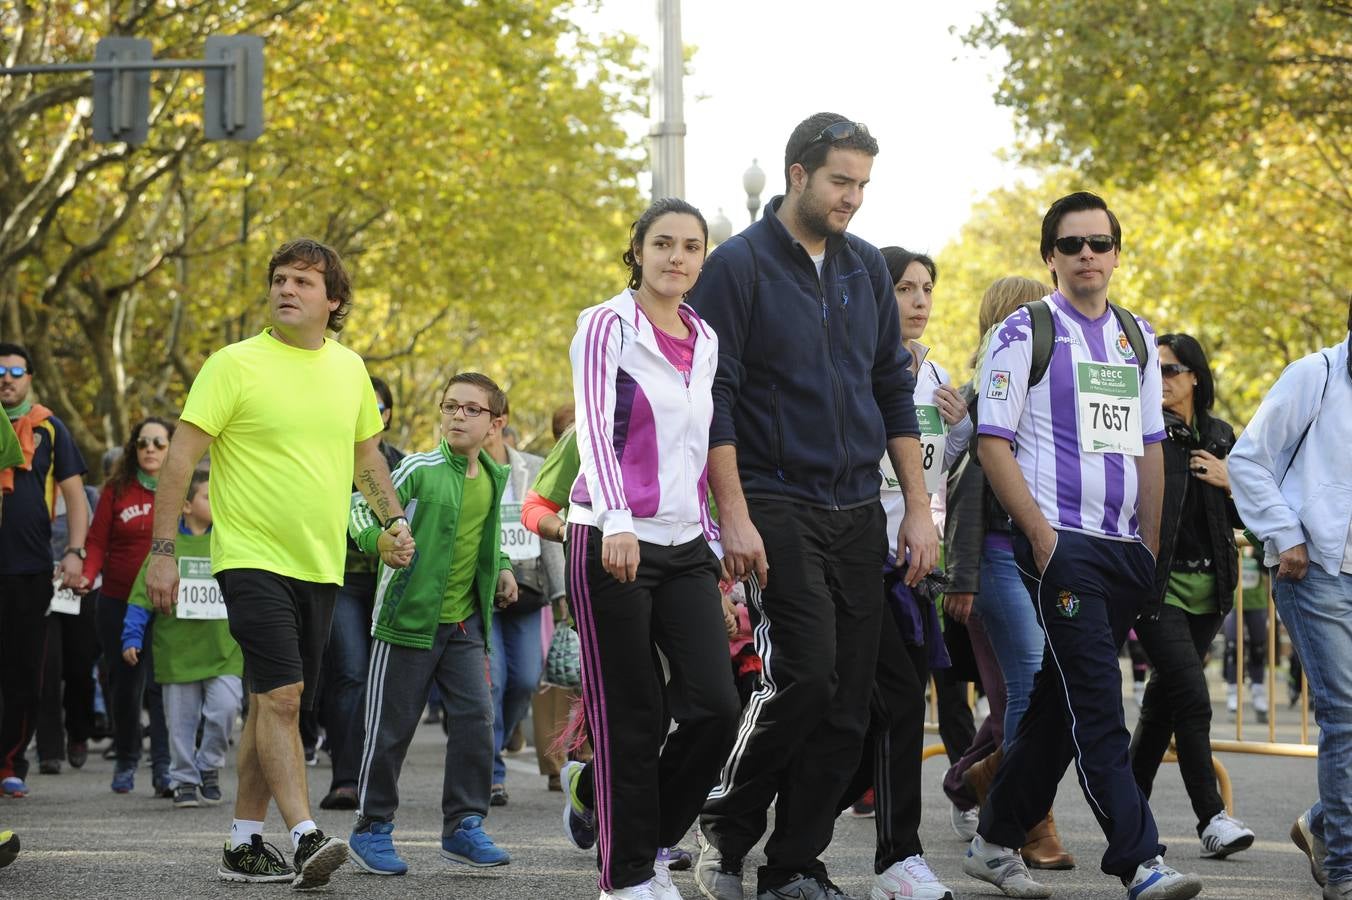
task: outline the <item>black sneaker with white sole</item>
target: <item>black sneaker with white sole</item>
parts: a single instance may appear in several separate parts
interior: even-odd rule
[[[261,835],[253,834],[250,843],[231,848],[227,842],[217,874],[224,881],[257,883],[272,882],[290,882],[295,878],[295,872],[286,862],[276,847],[263,841]]]
[[[201,770],[200,775],[201,779],[200,798],[203,805],[210,806],[218,805],[222,799],[222,794],[219,782],[219,770]]]
[[[321,830],[316,829],[307,833],[301,838],[294,857],[295,878],[291,885],[294,890],[304,890],[318,888],[328,884],[331,874],[348,859],[348,844],[340,839],[326,836]]]

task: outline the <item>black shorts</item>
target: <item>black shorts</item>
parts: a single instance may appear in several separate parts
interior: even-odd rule
[[[231,635],[241,647],[244,661],[245,684],[251,693],[263,694],[283,686],[303,682],[302,709],[312,709],[318,692],[321,664],[331,625],[337,585],[307,582],[259,569],[232,569],[219,572],[216,576],[224,597]]]

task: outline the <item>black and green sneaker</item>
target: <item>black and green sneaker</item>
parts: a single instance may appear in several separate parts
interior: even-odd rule
[[[242,844],[233,848],[226,843],[218,873],[221,880],[236,882],[290,882],[295,878],[295,872],[286,862],[276,847],[263,841],[260,834],[253,834],[249,844]]]
[[[331,874],[348,859],[348,846],[344,840],[325,836],[321,830],[315,829],[302,836],[294,857],[295,878],[291,885],[294,890],[304,890],[321,887],[328,884]]]

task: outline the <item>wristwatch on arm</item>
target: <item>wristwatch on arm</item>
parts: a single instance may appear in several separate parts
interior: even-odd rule
[[[82,561],[86,560],[87,556],[87,550],[83,547],[67,547],[63,554],[63,557],[74,554],[79,559]]]

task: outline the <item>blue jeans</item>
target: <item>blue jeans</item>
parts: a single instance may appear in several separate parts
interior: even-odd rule
[[[1315,717],[1320,729],[1317,767],[1320,804],[1323,816],[1323,836],[1329,850],[1325,865],[1330,883],[1352,882],[1352,681],[1348,676],[1348,660],[1352,658],[1352,574],[1332,576],[1312,563],[1305,577],[1298,581],[1279,580],[1274,577],[1276,606],[1297,650],[1315,705]]]
[[[1018,731],[1019,723],[1028,706],[1035,676],[1042,667],[1045,636],[1038,623],[1035,608],[1018,570],[1012,550],[986,545],[981,553],[979,590],[973,607],[981,617],[991,645],[1006,682],[1007,698],[1004,721],[1004,748],[1007,752]]]
[[[542,609],[527,613],[498,613],[492,616],[490,664],[491,689],[494,712],[493,738],[494,742],[493,784],[505,783],[506,768],[502,755],[505,742],[525,717],[542,674],[544,659],[542,644]]]
[[[343,585],[336,593],[329,639],[324,655],[320,702],[327,743],[332,759],[331,789],[357,786],[364,738],[363,706],[372,638],[371,627],[375,588],[375,574],[347,572]]]

